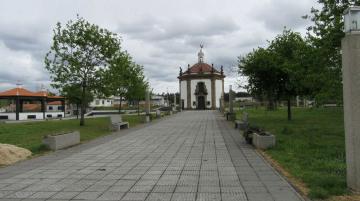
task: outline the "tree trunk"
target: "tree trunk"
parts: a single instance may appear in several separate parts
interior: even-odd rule
[[[77,119],[79,119],[79,103],[76,103],[76,107],[77,115]]]
[[[289,97],[287,101],[287,107],[288,111],[287,109],[288,116],[288,119],[289,121],[292,120],[291,107],[291,98]]]
[[[118,111],[120,115],[122,107],[122,96],[120,96],[119,104],[119,108],[117,109],[120,111]]]
[[[84,85],[82,88],[81,104],[81,113],[80,126],[84,126],[85,125],[84,114],[85,116],[86,104],[86,88]]]
[[[269,97],[268,100],[268,104],[267,109],[271,111],[273,111],[275,108],[275,102],[273,98],[271,97]]]
[[[139,100],[137,100],[137,106],[138,116],[140,116],[140,109]]]

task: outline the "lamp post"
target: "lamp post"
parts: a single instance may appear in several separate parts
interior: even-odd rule
[[[343,86],[344,115],[345,131],[346,161],[347,169],[347,184],[349,188],[355,191],[360,191],[360,7],[350,7],[344,11],[344,26],[345,36],[342,40],[342,64]]]

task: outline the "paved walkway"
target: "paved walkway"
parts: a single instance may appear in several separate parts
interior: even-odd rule
[[[21,163],[8,168],[0,169],[0,200],[99,200],[184,201],[200,200],[245,201],[297,201],[301,199],[289,184],[256,153],[253,148],[245,144],[237,131],[216,111],[187,111],[175,115],[169,118],[142,128],[130,129],[126,135],[119,136],[115,135],[80,146]]]

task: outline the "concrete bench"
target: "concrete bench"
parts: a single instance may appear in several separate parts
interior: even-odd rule
[[[129,123],[127,122],[123,122],[121,116],[119,115],[110,115],[111,124],[110,126],[110,130],[113,131],[117,131],[123,129],[128,129],[129,127]]]
[[[248,121],[248,113],[244,112],[243,111],[242,118],[241,120],[236,120],[235,123],[235,129],[246,130],[249,124]]]

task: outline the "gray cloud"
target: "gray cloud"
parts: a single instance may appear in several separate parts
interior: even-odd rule
[[[300,17],[309,13],[310,9],[314,4],[314,2],[308,1],[295,1],[297,2],[286,0],[276,0],[274,1],[268,1],[265,6],[259,7],[258,11],[254,13],[255,17],[260,20],[263,21],[265,26],[269,29],[273,31],[281,31],[285,27],[295,29],[306,26],[308,22]]]
[[[136,62],[144,66],[145,73],[155,91],[160,93],[167,90],[172,91],[178,91],[178,81],[179,65],[185,69],[187,65],[196,63],[200,42],[205,44],[205,59],[209,64],[213,63],[219,68],[223,64],[227,77],[225,81],[226,87],[230,84],[235,86],[238,78],[233,68],[236,64],[238,55],[244,55],[255,47],[267,45],[266,39],[272,39],[285,26],[292,28],[303,33],[308,22],[299,18],[307,13],[316,2],[309,0],[298,1],[292,0],[270,0],[238,1],[234,0],[214,1],[201,0],[197,1],[185,0],[171,3],[167,0],[156,0],[152,1],[128,0],[121,1],[109,0],[105,1],[93,0],[60,1],[32,0],[26,1],[15,0],[2,2],[0,13],[0,91],[14,86],[18,79],[28,88],[34,90],[42,84],[50,86],[50,77],[44,68],[43,59],[51,44],[52,30],[57,22],[65,23],[79,14],[89,21],[119,34],[123,39],[122,47],[130,53]]]

